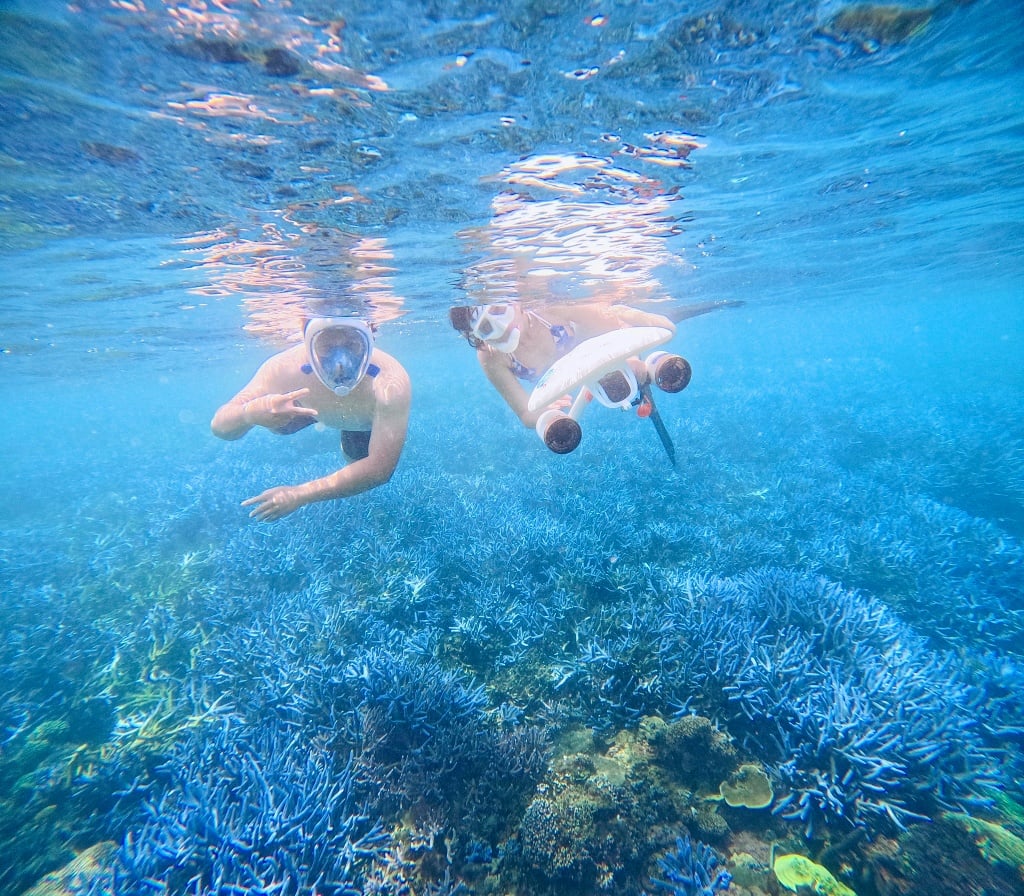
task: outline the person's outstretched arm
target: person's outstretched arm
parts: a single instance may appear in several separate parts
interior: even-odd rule
[[[645,311],[626,305],[614,305],[612,309],[618,320],[619,328],[632,327],[661,327],[669,330],[674,334],[676,329],[673,320],[666,316]]]
[[[488,379],[526,428],[534,428],[541,412],[531,412],[528,407],[529,394],[513,373],[508,364],[506,355],[485,347],[478,350],[478,360]]]
[[[676,328],[673,322],[666,316],[639,309],[625,304],[583,303],[576,305],[563,305],[555,306],[560,316],[574,324],[578,339],[584,339],[614,331],[632,327],[662,327],[674,333]]]

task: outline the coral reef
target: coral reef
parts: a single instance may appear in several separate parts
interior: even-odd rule
[[[34,886],[25,892],[23,896],[69,896],[96,888],[97,882],[104,880],[110,863],[117,848],[117,844],[111,841],[101,841],[78,854],[62,868],[46,875]]]
[[[1000,824],[961,813],[947,813],[944,817],[962,827],[974,837],[976,845],[985,859],[994,864],[1000,864],[1016,870],[1024,884],[1024,840]]]
[[[936,654],[894,617],[869,599],[826,582],[809,580],[767,569],[729,581],[690,580],[668,595],[664,614],[672,634],[663,642],[662,653],[676,670],[672,686],[675,704],[688,704],[723,723],[749,753],[774,763],[779,780],[790,788],[773,810],[805,822],[810,835],[819,819],[846,819],[849,823],[897,827],[937,807],[974,799],[995,772],[996,760],[977,731],[972,708],[984,700],[970,681],[969,670],[949,655]],[[913,706],[913,722],[904,722]]]
[[[1013,896],[1021,891],[1022,879],[1019,870],[1005,863],[993,861],[982,853],[974,835],[960,823],[945,817],[940,817],[929,825],[915,826],[900,835],[897,840],[880,838],[865,848],[862,870],[865,888],[884,896],[920,896],[940,892],[974,892],[1003,896]]]
[[[729,826],[716,810],[717,803],[696,793],[724,767],[726,775],[735,770],[736,756],[724,736],[713,730],[708,720],[693,717],[670,723],[648,716],[636,732],[622,731],[606,742],[585,730],[568,732],[558,745],[562,751],[524,813],[515,837],[505,844],[499,878],[523,893],[586,893],[601,892],[640,893],[660,854],[663,879],[682,888],[684,874],[700,876],[696,866],[713,870],[712,853],[702,846],[700,854],[672,853],[673,843],[681,850],[680,830],[723,841],[729,836]],[[717,763],[708,767],[702,760],[707,756]],[[714,760],[716,743],[722,748]],[[710,877],[724,880],[717,872]]]
[[[759,766],[751,764],[743,764],[725,781],[720,785],[719,792],[721,796],[729,806],[759,809],[770,806],[774,798],[774,792],[767,774]]]
[[[130,892],[144,876],[184,892],[228,884],[295,891],[316,879],[384,896],[403,893],[638,894],[655,878],[680,887],[658,857],[692,879],[699,841],[712,845],[740,886],[766,888],[769,842],[807,854],[860,893],[925,894],[949,882],[966,891],[971,874],[996,894],[1020,889],[1017,868],[992,858],[1003,840],[980,820],[1022,837],[1012,800],[1021,801],[1024,713],[1019,572],[1023,556],[1012,518],[970,512],[980,495],[1002,493],[1010,507],[1024,492],[1011,475],[1017,443],[984,422],[949,442],[933,435],[943,427],[880,409],[863,409],[852,452],[841,419],[810,420],[780,399],[777,419],[745,406],[741,432],[726,431],[706,410],[674,424],[693,447],[685,483],[668,480],[652,491],[647,471],[615,450],[614,435],[594,426],[594,461],[574,468],[573,490],[553,465],[509,466],[506,446],[482,446],[470,465],[428,434],[414,448],[438,460],[430,470],[402,471],[371,500],[310,507],[289,526],[251,527],[237,516],[238,493],[256,493],[273,463],[258,445],[182,470],[190,488],[148,472],[144,502],[87,496],[54,533],[11,532],[3,548],[13,588],[0,656],[0,788],[5,891],[19,892],[99,841],[117,841],[117,857],[93,892]],[[713,800],[744,763],[762,767],[774,792],[773,814]],[[756,432],[778,448],[768,467],[738,447]],[[325,458],[297,453],[288,475],[313,477]],[[458,407],[451,425],[480,429],[476,409]],[[40,538],[54,546],[45,565],[34,560]],[[968,831],[945,812],[969,814],[979,827]]]
[[[829,23],[829,29],[847,39],[855,38],[861,42],[865,51],[876,52],[880,46],[905,41],[920,32],[929,22],[933,15],[933,9],[894,5],[858,4],[843,8],[833,16]]]
[[[715,783],[730,775],[734,770],[738,755],[730,739],[715,729],[709,719],[694,715],[687,715],[667,724],[656,717],[647,718],[644,730],[654,750],[657,761],[680,780],[690,782],[694,787],[712,788]]]
[[[108,884],[111,893],[133,893],[157,885],[171,892],[275,891],[294,894],[315,890],[339,896],[358,888],[363,867],[387,842],[379,823],[357,805],[350,764],[278,722],[252,730],[231,719],[221,724],[206,727],[184,741],[160,771],[162,792],[142,805],[143,824],[126,838],[114,861]]]

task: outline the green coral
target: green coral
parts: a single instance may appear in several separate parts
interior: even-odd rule
[[[1024,834],[1024,806],[1004,791],[992,791],[990,795],[994,802],[996,807],[1009,826]]]
[[[964,822],[969,816],[944,815],[927,825],[914,825],[900,835],[897,841],[880,838],[865,847],[865,859],[872,868],[872,878],[888,882],[886,892],[906,896],[934,896],[939,893],[960,894],[1007,894],[1021,892],[1021,873],[1016,867],[984,857],[977,837],[968,830]],[[992,835],[983,826],[978,829],[986,832],[986,840]]]
[[[184,699],[179,681],[191,671],[208,638],[199,622],[179,636],[175,619],[189,618],[194,600],[207,598],[213,586],[205,583],[194,554],[178,561],[133,566],[119,582],[101,576],[83,586],[77,596],[82,603],[93,605],[101,626],[132,633],[115,649],[81,658],[69,658],[53,672],[68,684],[69,695],[54,717],[39,719],[34,726],[10,739],[0,754],[0,852],[6,861],[0,864],[0,893],[17,893],[74,859],[76,850],[102,836],[93,798],[105,794],[104,767],[130,770],[130,774],[144,777],[187,731],[207,722],[221,710],[217,702],[209,706]]]
[[[975,842],[983,857],[990,862],[1003,864],[1017,869],[1019,874],[1024,878],[1024,840],[1014,834],[999,824],[960,813],[947,813],[946,818],[953,821],[973,836]]]

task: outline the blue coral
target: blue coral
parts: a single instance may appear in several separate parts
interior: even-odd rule
[[[936,809],[972,800],[993,778],[996,758],[980,738],[975,719],[981,701],[961,661],[930,648],[878,602],[825,581],[767,569],[732,581],[692,580],[669,600],[666,616],[672,633],[661,647],[679,667],[677,700],[723,721],[746,749],[774,762],[778,776],[793,790],[774,807],[786,817],[801,820],[812,834],[816,822],[840,820],[874,828],[899,827]],[[691,633],[709,625],[715,638],[699,635],[696,651]]]
[[[110,884],[112,893],[134,893],[144,889],[211,894],[233,892],[321,893],[348,896],[358,893],[363,867],[380,854],[387,840],[378,821],[360,807],[354,791],[350,761],[346,762],[279,722],[253,731],[227,720],[184,741],[159,774],[166,779],[160,792],[144,804],[142,824],[127,836],[117,858]]]
[[[776,569],[765,569],[732,578],[653,574],[644,587],[663,601],[659,611],[631,596],[594,612],[574,653],[567,653],[553,672],[553,692],[582,717],[614,728],[632,724],[643,714],[699,712],[717,721],[750,753],[772,765],[783,794],[775,811],[804,825],[810,836],[823,821],[894,830],[943,808],[970,805],[997,778],[999,757],[989,746],[996,741],[977,725],[979,710],[986,705],[1003,720],[1000,740],[1017,728],[1013,688],[982,691],[972,668],[954,655],[936,650],[878,601],[824,579]]]
[[[674,896],[712,896],[717,892],[723,892],[729,889],[732,878],[713,849],[699,841],[694,844],[687,835],[676,840],[676,848],[657,861],[662,877],[650,879],[651,885]]]

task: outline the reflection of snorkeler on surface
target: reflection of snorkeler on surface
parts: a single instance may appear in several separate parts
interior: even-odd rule
[[[305,322],[303,343],[274,355],[261,366],[250,382],[215,414],[210,426],[215,435],[228,441],[241,438],[255,425],[286,436],[317,422],[341,431],[341,448],[349,463],[332,474],[299,485],[273,487],[241,503],[253,507],[250,516],[263,521],[279,519],[310,502],[353,496],[389,481],[405,443],[411,396],[410,379],[397,360],[374,347],[372,333],[367,324],[352,318],[318,318]]]
[[[455,306],[450,311],[450,322],[477,350],[478,360],[488,378],[526,427],[532,428],[547,408],[529,409],[529,394],[520,381],[534,382],[557,361],[586,340],[618,330],[639,327],[658,327],[675,333],[675,322],[720,308],[741,304],[734,302],[709,302],[677,308],[667,317],[618,304],[592,303],[553,304],[536,311],[518,302],[479,306]],[[677,355],[664,355],[657,375],[658,385],[666,392],[679,392],[689,381],[690,365]],[[630,363],[638,379],[647,379],[642,363]],[[555,406],[568,407],[568,399],[561,399]]]

